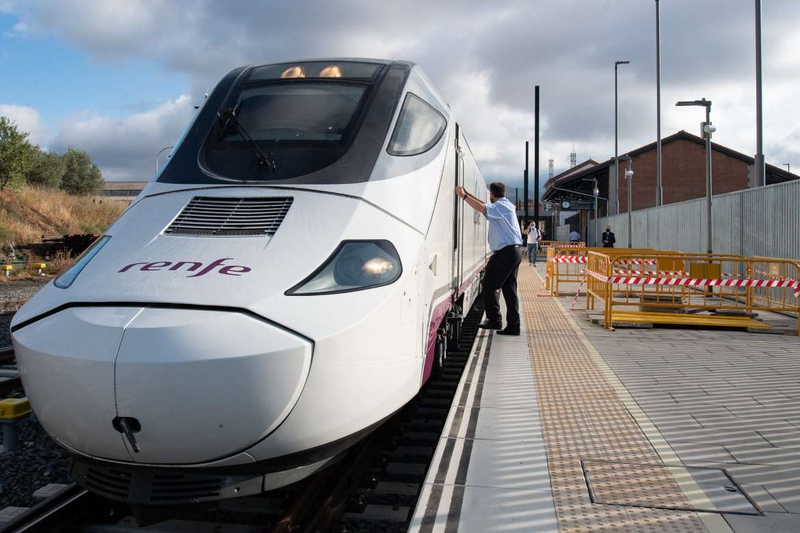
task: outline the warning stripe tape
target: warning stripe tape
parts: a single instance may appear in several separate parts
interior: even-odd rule
[[[559,263],[582,264],[588,264],[588,256],[556,256],[552,258],[552,262]],[[642,265],[651,266],[659,264],[657,259],[633,259],[631,260],[623,260],[616,263],[618,265],[625,265],[629,264],[634,265]]]
[[[711,286],[746,287],[793,288],[796,296],[800,295],[800,281],[796,280],[752,279],[715,279],[693,278],[661,278],[641,276],[613,276],[609,277],[589,270],[588,274],[604,283],[638,285],[660,285],[700,287]]]
[[[573,243],[571,244],[542,244],[540,248],[545,249],[550,247],[565,248],[585,248],[585,244],[579,244]]]

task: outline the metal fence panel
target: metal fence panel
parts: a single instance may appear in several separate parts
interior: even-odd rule
[[[728,253],[745,255],[800,259],[800,180],[714,196],[712,200],[713,251],[717,253]],[[637,247],[702,253],[706,251],[706,199],[702,198],[679,203],[632,212],[633,232],[633,246]],[[617,241],[616,247],[626,247],[628,231],[627,213],[590,221],[589,240],[596,246],[602,244],[593,242],[595,222],[599,225],[598,235],[603,233],[605,226],[611,226]]]

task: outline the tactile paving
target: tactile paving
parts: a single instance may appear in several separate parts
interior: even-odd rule
[[[659,531],[674,533],[708,531],[696,512],[593,503],[584,476],[582,460],[599,460],[638,464],[659,464],[661,458],[602,372],[592,360],[580,336],[555,298],[536,296],[542,292],[542,282],[532,268],[520,268],[519,293],[526,320],[553,493],[560,532],[574,533],[607,531],[620,532]],[[640,502],[650,502],[649,491],[658,491],[659,501],[671,509],[692,508],[672,475],[665,476],[663,470],[656,472],[638,471],[636,490],[641,491]]]
[[[668,509],[760,515],[759,511],[738,486],[723,469],[692,467],[674,467],[652,464],[635,464],[595,461],[583,461],[585,476],[592,499],[595,503]],[[689,476],[707,497],[703,499],[703,507],[698,507],[696,502],[690,502],[686,499],[676,500],[670,495],[677,478]]]

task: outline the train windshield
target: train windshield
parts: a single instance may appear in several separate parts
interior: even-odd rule
[[[241,181],[260,181],[285,179],[311,173],[330,164],[343,155],[352,139],[370,85],[346,80],[294,79],[283,81],[279,79],[274,82],[245,83],[231,107],[218,112],[218,122],[208,139],[205,152],[205,164],[213,172],[221,177]]]
[[[221,143],[243,141],[242,128],[255,141],[267,143],[314,141],[342,141],[346,133],[365,90],[363,86],[317,83],[293,83],[285,85],[271,85],[243,90],[234,109],[241,128],[233,127],[230,123],[222,134]]]

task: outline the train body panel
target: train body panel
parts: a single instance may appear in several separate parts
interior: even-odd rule
[[[338,80],[284,80],[276,75],[285,65],[237,69],[223,79],[190,125],[164,169],[110,228],[103,240],[72,268],[33,297],[13,319],[12,334],[26,388],[46,430],[78,458],[77,479],[87,485],[92,467],[179,469],[210,473],[229,467],[263,477],[261,488],[280,486],[312,473],[411,400],[433,371],[436,350],[475,299],[486,258],[486,221],[453,195],[457,184],[486,199],[485,184],[465,139],[447,105],[419,68],[403,62],[340,62],[345,73],[372,69],[369,77]],[[339,128],[306,133],[310,119],[285,118],[279,127],[261,130],[261,117],[279,114],[311,97],[296,113],[309,107]],[[270,145],[273,155],[238,139],[236,131],[246,128],[254,135],[286,135],[287,128],[312,140]],[[97,405],[76,391],[89,384]],[[260,166],[277,162],[275,173],[252,166],[254,156]],[[271,224],[268,231],[248,233],[255,223]],[[331,61],[299,63],[307,71]],[[88,415],[80,425],[66,427],[82,412]],[[60,348],[61,334],[71,339],[70,350]],[[340,144],[332,143],[330,131],[342,131]],[[52,395],[46,389],[61,378],[66,377]],[[134,503],[150,503],[143,490]],[[80,374],[87,364],[95,365],[84,378]]]

